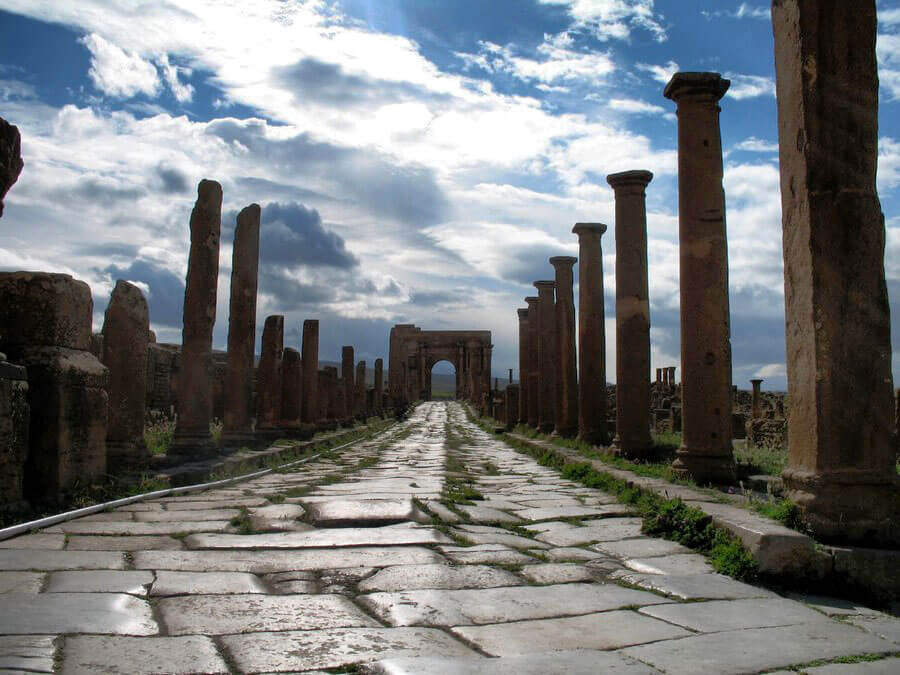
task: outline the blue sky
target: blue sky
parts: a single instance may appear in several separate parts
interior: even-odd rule
[[[721,105],[729,249],[734,383],[744,387],[753,375],[766,378],[765,388],[785,388],[783,290],[772,33],[767,3],[726,0],[267,0],[63,1],[0,0],[0,115],[22,130],[25,172],[10,193],[0,229],[0,269],[64,270],[88,282],[94,291],[96,329],[116,278],[138,282],[149,296],[152,324],[161,341],[179,341],[190,210],[200,178],[220,180],[225,196],[215,347],[225,347],[232,232],[236,212],[252,201],[263,206],[258,326],[268,314],[286,314],[287,343],[297,346],[303,318],[320,318],[322,360],[339,360],[341,344],[354,344],[358,358],[386,357],[389,326],[408,321],[429,329],[492,329],[495,374],[517,366],[517,308],[535,280],[551,276],[550,255],[578,254],[571,228],[576,221],[613,222],[613,196],[604,179],[609,172],[649,168],[656,176],[647,190],[653,367],[677,365],[679,352],[676,139],[674,107],[661,93],[674,70],[717,70],[733,81]],[[885,267],[896,316],[900,291],[900,0],[879,1],[880,135],[879,188],[888,231]],[[612,228],[604,239],[609,374],[614,375],[615,243]],[[894,323],[895,371],[899,371],[900,324]]]

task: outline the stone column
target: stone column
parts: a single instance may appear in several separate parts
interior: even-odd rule
[[[383,411],[383,358],[377,358],[374,363],[374,411],[376,415],[381,415]]]
[[[527,407],[523,419],[530,427],[538,428],[539,410],[538,392],[539,384],[539,371],[540,367],[538,356],[538,296],[529,296],[525,298],[528,308],[527,333],[527,361],[525,383],[527,390]]]
[[[788,493],[817,537],[895,547],[900,543],[900,485],[894,465],[890,311],[884,269],[885,225],[876,187],[878,128],[878,76],[875,50],[877,25],[875,0],[824,3],[807,0],[781,0],[773,5],[782,198],[789,407],[788,430],[789,462],[783,476]]]
[[[518,399],[521,391],[521,384],[509,384],[505,391],[505,412],[506,416],[505,421],[507,430],[512,430],[519,422],[519,403]]]
[[[508,385],[514,384],[513,383],[513,368],[509,368],[508,371]]]
[[[342,346],[342,356],[341,375],[344,387],[344,399],[347,419],[353,419],[356,415],[356,388],[354,374],[354,348],[351,346]]]
[[[366,385],[366,360],[357,362],[355,379],[356,383],[356,390],[355,395],[357,415],[364,421],[368,418],[366,395],[367,388]]]
[[[678,474],[691,477],[699,483],[731,483],[736,478],[732,449],[731,357],[725,202],[722,184],[723,170],[718,102],[731,84],[717,73],[675,73],[665,89],[665,96],[677,103],[678,132],[681,350],[682,380],[682,443],[673,466]]]
[[[319,326],[318,320],[305,320],[303,325],[302,342],[302,362],[303,366],[302,385],[301,418],[302,422],[308,424],[316,423],[318,415],[318,397],[317,392],[318,374]]]
[[[299,428],[301,421],[301,411],[303,403],[303,394],[302,389],[304,370],[301,358],[301,354],[292,348],[285,348],[283,352],[282,369],[282,382],[280,427],[285,430],[295,430]]]
[[[578,258],[567,256],[556,256],[548,259],[555,271],[556,302],[555,307],[555,325],[557,365],[556,369],[555,426],[554,432],[561,437],[575,437],[578,432],[578,401],[577,360],[575,326],[575,312],[573,290],[573,267]]]
[[[656,371],[656,383],[658,389],[662,386],[662,368],[657,368]]]
[[[23,498],[23,488],[26,462],[28,457],[29,426],[28,381],[26,369],[22,366],[7,362],[5,354],[0,353],[0,513],[14,513],[27,511],[27,505]]]
[[[558,360],[556,351],[554,281],[543,280],[533,282],[538,291],[537,351],[538,355],[538,429],[544,433],[551,433],[555,426],[556,373]]]
[[[759,419],[762,417],[761,410],[761,393],[760,388],[763,381],[762,379],[752,379],[750,380],[752,387],[752,398],[751,415],[752,419]]]
[[[668,373],[668,378],[669,386],[674,390],[676,386],[676,379],[675,375],[676,371],[676,367],[670,367],[667,369]]]
[[[517,400],[519,407],[517,411],[517,418],[525,421],[527,417],[527,393],[526,386],[528,366],[528,308],[521,308],[517,310],[519,333],[518,331],[519,345],[519,377],[520,391]]]
[[[144,466],[150,459],[143,439],[147,382],[147,361],[149,330],[149,312],[146,300],[140,289],[126,281],[117,280],[105,313],[102,331],[103,351],[101,361],[109,370],[108,398],[109,410],[106,442],[107,472],[114,475],[125,469]]]
[[[616,203],[615,239],[616,243],[616,432],[615,446],[625,455],[636,457],[646,456],[652,449],[650,430],[650,309],[648,283],[647,238],[645,191],[654,174],[648,171],[636,170],[607,175],[607,181],[614,191]]]
[[[251,413],[253,382],[259,251],[260,207],[256,204],[251,204],[240,212],[237,217],[233,246],[227,357],[224,392],[223,445],[237,447],[244,445],[253,440]]]
[[[222,189],[219,183],[203,179],[198,185],[198,197],[190,218],[191,241],[183,313],[183,334],[177,394],[178,398],[177,423],[169,453],[176,455],[203,456],[215,453],[216,449],[210,433],[210,424],[212,408],[212,336],[215,323],[221,217]]]
[[[258,436],[272,436],[280,424],[281,409],[283,343],[283,335],[284,317],[279,314],[266,317],[261,343],[261,354],[257,370],[256,431]]]
[[[604,223],[577,223],[572,230],[579,238],[579,311],[578,315],[579,329],[579,439],[592,445],[606,445],[608,441],[607,420],[605,314],[601,238],[608,228]]]
[[[7,354],[10,362],[26,367],[28,380],[28,405],[30,409],[29,447],[24,479],[24,496],[31,503],[52,504],[61,501],[72,488],[100,477],[106,472],[105,440],[107,435],[108,403],[108,369],[90,352],[93,303],[89,285],[68,275],[30,272],[1,272],[0,277],[0,350]],[[0,448],[6,439],[0,436]]]
[[[340,420],[342,417],[339,406],[338,395],[338,379],[337,375],[338,369],[334,366],[327,366],[323,369],[327,374],[327,411],[326,418],[332,420]]]

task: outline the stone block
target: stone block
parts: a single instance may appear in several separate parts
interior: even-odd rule
[[[31,346],[54,346],[89,351],[91,346],[91,326],[93,305],[90,288],[85,282],[73,279],[70,275],[38,272],[22,272],[0,272],[0,339],[9,357],[17,361],[20,349]]]
[[[0,511],[18,511],[24,509],[23,492],[23,485],[26,461],[28,453],[29,408],[28,401],[28,382],[25,368],[5,361],[0,353]]]

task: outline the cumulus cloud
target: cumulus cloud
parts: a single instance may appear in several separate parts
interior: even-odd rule
[[[734,150],[738,150],[750,152],[758,152],[763,153],[778,152],[779,148],[777,142],[773,143],[751,136],[737,144],[733,148]]]
[[[151,63],[132,51],[123,49],[94,32],[84,37],[80,41],[91,53],[89,76],[95,87],[106,95],[118,98],[131,98],[141,93],[154,98],[160,91],[160,81],[156,67]]]
[[[775,97],[775,83],[773,78],[761,76],[731,73],[726,73],[724,76],[731,80],[731,85],[725,96],[738,100],[741,100],[765,96]]]
[[[614,39],[625,40],[630,37],[633,29],[639,28],[649,32],[659,42],[665,41],[667,37],[663,22],[663,17],[655,12],[653,0],[539,0],[541,4],[566,6],[569,13],[574,19],[576,27],[590,29],[598,39],[605,41]]]
[[[675,62],[670,60],[664,65],[659,65],[643,63],[638,63],[634,66],[639,70],[650,74],[655,81],[663,85],[668,84],[674,74],[680,70],[679,65]]]
[[[614,110],[628,114],[649,115],[661,115],[667,112],[663,107],[640,100],[621,98],[614,98],[609,101],[609,107]]]
[[[189,77],[191,74],[191,69],[175,65],[170,62],[167,54],[163,54],[158,60],[158,64],[166,83],[176,100],[180,103],[188,103],[192,101],[194,92],[194,87],[188,83],[184,83],[180,81],[180,72]]]
[[[126,265],[114,264],[107,266],[100,271],[109,277],[111,287],[118,278],[140,283],[146,291],[151,323],[169,327],[181,327],[183,319],[183,304],[185,288],[184,280],[169,269],[152,260],[138,259]]]

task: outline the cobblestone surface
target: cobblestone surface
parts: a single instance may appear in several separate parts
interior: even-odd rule
[[[407,421],[372,438],[293,469],[224,488],[141,503],[2,542],[0,550],[0,669],[36,672],[310,672],[355,666],[372,673],[744,673],[793,668],[795,672],[895,672],[897,658],[871,661],[873,655],[900,655],[900,620],[863,607],[837,611],[846,604],[826,598],[781,597],[771,591],[716,575],[702,558],[675,544],[641,535],[639,519],[608,495],[568,481],[468,422],[459,403],[425,403]]]

